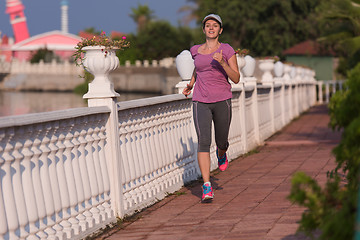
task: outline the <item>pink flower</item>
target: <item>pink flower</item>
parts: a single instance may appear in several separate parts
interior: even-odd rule
[[[122,36],[122,39],[125,40],[126,38],[126,36]]]

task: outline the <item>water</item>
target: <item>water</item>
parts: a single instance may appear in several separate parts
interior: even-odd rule
[[[17,115],[32,113],[46,112],[50,111],[61,110],[72,108],[83,107],[87,107],[87,101],[81,97],[83,95],[77,95],[73,93],[55,92],[8,92],[0,91],[0,117],[6,116]],[[121,93],[117,101],[123,101],[158,96],[158,94],[141,94],[125,93]]]

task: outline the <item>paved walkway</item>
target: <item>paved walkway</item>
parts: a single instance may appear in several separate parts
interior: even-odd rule
[[[291,123],[280,132],[271,137],[267,142],[254,153],[239,158],[231,162],[229,169],[224,172],[215,171],[212,176],[215,197],[212,203],[205,204],[200,203],[201,191],[201,182],[197,181],[190,186],[185,187],[176,194],[170,196],[149,208],[97,239],[124,239],[129,240],[140,239],[173,240],[180,239],[187,240],[210,239],[263,240],[293,240],[308,239],[304,236],[296,233],[301,215],[304,209],[296,205],[291,204],[287,199],[291,186],[290,182],[293,174],[297,171],[304,171],[324,183],[326,179],[326,172],[333,169],[335,164],[331,151],[340,140],[340,134],[328,128],[329,119],[326,106],[322,105],[312,108]]]

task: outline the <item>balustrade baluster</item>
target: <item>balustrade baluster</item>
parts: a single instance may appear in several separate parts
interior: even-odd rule
[[[167,156],[165,148],[164,135],[165,131],[164,130],[164,115],[163,108],[160,108],[160,109],[157,114],[158,115],[157,122],[157,134],[158,138],[157,142],[158,142],[160,148],[161,158],[161,166],[160,166],[162,174],[166,173],[166,162]]]
[[[42,152],[39,149],[39,145],[41,144],[41,140],[39,138],[40,133],[43,129],[43,125],[41,124],[34,129],[34,127],[29,127],[28,132],[35,136],[33,138],[32,146],[29,148],[32,153],[30,160],[31,165],[33,166],[31,172],[32,179],[33,183],[34,193],[36,202],[38,218],[39,225],[38,230],[36,233],[37,236],[42,239],[48,238],[48,234],[44,232],[46,225],[44,221],[46,222],[46,215],[45,202],[44,195],[42,187],[42,182],[40,176],[40,167],[39,161],[39,157]]]
[[[170,107],[168,106],[164,107],[163,106],[163,110],[162,127],[162,135],[163,145],[165,152],[165,159],[164,157],[165,162],[166,172],[169,170],[170,164],[173,160],[172,158],[171,160],[171,145],[170,136],[170,132],[169,128],[171,123],[170,122],[169,120],[170,116],[170,112],[169,114]]]
[[[95,221],[92,214],[90,210],[92,206],[90,203],[92,197],[91,192],[89,172],[87,165],[86,156],[87,154],[85,148],[87,141],[85,140],[85,136],[88,132],[82,128],[87,126],[86,125],[86,121],[85,117],[78,119],[80,128],[79,129],[79,135],[77,140],[79,141],[78,154],[79,152],[79,161],[80,173],[83,185],[84,197],[84,215],[86,218],[86,223],[79,222],[81,226],[84,226],[93,227],[95,223]]]
[[[122,183],[127,189],[127,186],[131,180],[131,171],[128,160],[129,158],[126,150],[128,142],[127,133],[127,132],[125,129],[125,127],[120,118],[119,119],[119,126],[118,124],[119,129],[120,147],[121,159],[123,168],[122,169]]]
[[[187,143],[187,136],[185,128],[184,118],[183,103],[181,103],[176,109],[174,117],[173,132],[175,143],[174,143],[176,147],[176,158],[178,161],[177,165],[178,163],[183,168],[184,161],[187,156],[188,152],[187,146],[186,141]]]
[[[145,149],[146,163],[145,167],[146,173],[146,179],[147,185],[146,190],[148,198],[152,198],[153,197],[155,193],[153,192],[154,188],[153,183],[153,174],[152,174],[154,170],[152,153],[150,144],[150,134],[149,129],[151,126],[149,122],[150,120],[149,112],[148,110],[144,110],[144,114],[142,122],[142,131],[144,140],[143,142]]]
[[[1,141],[1,144],[3,151],[1,151],[0,156],[4,161],[1,170],[1,179],[2,195],[4,203],[4,208],[5,212],[2,218],[6,217],[4,226],[5,234],[7,230],[8,232],[3,238],[14,239],[18,239],[19,237],[16,233],[22,223],[27,221],[27,216],[26,212],[24,199],[20,196],[14,192],[20,190],[18,186],[14,187],[17,182],[21,182],[18,177],[20,172],[14,172],[13,178],[11,172],[15,170],[12,165],[15,159],[11,154],[14,149],[14,145],[15,143],[13,139],[14,135],[14,128],[9,128],[11,129],[1,130],[1,136],[5,135],[4,138],[5,142]],[[24,215],[19,216],[17,212],[20,210],[24,211]],[[17,196],[21,199],[16,199]]]
[[[168,160],[169,164],[173,165],[177,165],[176,164],[177,157],[179,157],[178,147],[180,144],[176,135],[175,134],[175,130],[177,122],[174,115],[176,114],[175,104],[171,104],[169,108],[169,114],[167,120],[167,129],[168,133],[167,136],[169,147],[168,146],[169,152],[169,158]]]
[[[139,124],[141,133],[141,137],[142,141],[141,140],[143,155],[144,159],[144,163],[145,173],[146,177],[145,178],[147,183],[150,180],[149,175],[152,171],[151,162],[151,151],[149,145],[149,137],[148,132],[147,130],[149,126],[148,123],[149,118],[148,117],[148,111],[145,109],[144,108],[140,123]]]
[[[78,169],[74,168],[77,165],[73,163],[74,160],[72,156],[72,150],[74,145],[71,141],[73,138],[72,130],[74,125],[72,120],[67,120],[61,122],[60,126],[66,133],[63,143],[65,147],[63,154],[64,160],[64,167],[66,180],[68,189],[70,207],[69,205],[70,215],[69,222],[71,223],[71,227],[73,230],[75,235],[79,235],[80,231],[79,221],[76,217],[78,214],[77,206],[78,202],[76,186],[75,175]]]
[[[64,163],[66,156],[64,156],[64,152],[66,147],[63,143],[65,139],[64,130],[64,126],[60,124],[58,130],[56,131],[57,135],[57,139],[55,143],[56,147],[58,148],[55,154],[56,170],[58,178],[58,181],[61,198],[61,205],[62,209],[60,213],[62,220],[60,223],[63,228],[63,230],[67,235],[68,239],[72,237],[74,233],[73,231],[71,222],[69,220],[71,217],[71,211],[70,207],[71,207],[68,184],[65,171]]]
[[[73,210],[72,216],[76,219],[75,224],[76,228],[74,230],[75,234],[79,234],[81,230],[82,231],[86,231],[87,227],[86,217],[84,216],[85,206],[84,186],[81,176],[81,169],[79,161],[79,147],[80,143],[78,139],[80,134],[79,131],[81,131],[78,124],[80,120],[76,119],[70,119],[69,122],[70,127],[69,130],[70,134],[68,134],[65,142],[63,143],[69,148],[68,153],[70,162],[69,167],[72,167],[73,173],[73,178],[76,195],[77,203],[72,205],[75,206]]]
[[[136,131],[138,139],[137,143],[139,154],[139,156],[141,160],[141,179],[140,177],[141,184],[139,188],[140,192],[140,195],[142,199],[141,201],[145,201],[149,198],[148,189],[148,182],[147,175],[149,171],[149,160],[150,162],[149,156],[147,152],[147,150],[144,131],[144,115],[147,113],[141,109],[137,109],[138,115],[138,120],[136,125],[137,131]]]
[[[144,165],[145,163],[142,148],[142,142],[140,134],[141,129],[140,125],[141,119],[141,114],[140,112],[137,108],[134,112],[133,121],[132,128],[133,126],[133,138],[134,136],[133,150],[135,154],[135,158],[137,159],[137,168],[139,171],[137,175],[138,181],[141,185],[142,182],[142,178],[145,174],[145,170]]]
[[[148,192],[148,174],[150,171],[150,167],[149,163],[151,160],[149,159],[149,155],[147,151],[146,140],[144,123],[145,119],[146,111],[143,111],[143,109],[139,109],[138,112],[138,121],[136,125],[137,126],[137,130],[138,144],[138,150],[140,153],[139,155],[141,160],[141,164],[142,172],[141,181],[142,183],[140,187],[140,190],[143,201],[146,201],[149,197],[150,196]]]
[[[188,121],[191,120],[191,106],[189,110],[188,107],[189,109],[188,102],[186,105],[182,105],[182,110],[178,114],[182,116],[182,120],[179,123],[178,130],[177,130],[179,135],[180,133],[182,140],[182,148],[183,154],[182,159],[186,159],[192,155],[192,146],[190,145],[193,141],[191,131],[191,122]]]
[[[3,154],[4,153],[6,144],[5,145],[4,139],[6,136],[5,132],[2,130],[0,130],[0,224],[0,239],[5,239],[5,235],[7,234],[8,228],[7,220],[6,216],[6,212],[4,196],[7,192],[4,191],[3,184],[3,180],[5,177],[6,172],[2,169],[5,164],[5,160]],[[9,193],[12,197],[13,197],[12,193]]]
[[[51,182],[49,172],[49,165],[50,161],[48,161],[48,156],[51,151],[51,149],[47,147],[50,141],[48,135],[51,129],[51,124],[47,124],[40,130],[39,139],[40,143],[38,148],[40,152],[39,159],[39,175],[41,180],[41,184],[43,192],[44,201],[44,205],[46,213],[44,220],[46,219],[47,224],[44,226],[46,227],[44,231],[48,234],[48,239],[56,239],[56,230],[51,227],[57,223],[53,219],[55,212],[53,193],[51,186]]]
[[[168,173],[169,162],[169,158],[170,158],[168,146],[169,146],[168,141],[168,124],[167,120],[168,116],[168,107],[162,106],[161,107],[161,112],[162,110],[160,121],[161,122],[160,127],[160,138],[162,147],[164,152],[163,157],[163,167],[165,175],[167,173]],[[166,177],[165,180],[166,182]]]
[[[130,143],[129,134],[128,130],[129,128],[128,126],[130,122],[131,121],[125,118],[126,113],[122,113],[125,115],[120,114],[119,119],[119,123],[120,145],[120,151],[122,158],[122,163],[123,169],[122,167],[123,179],[123,186],[125,203],[124,206],[125,210],[129,209],[133,204],[132,201],[131,196],[129,192],[132,186],[132,179],[134,179],[135,175],[134,169],[133,169],[132,165],[131,152],[127,150],[131,147],[129,145]]]
[[[50,149],[50,153],[48,155],[48,167],[50,179],[51,188],[53,196],[55,216],[55,220],[56,224],[52,227],[56,232],[56,236],[63,240],[66,236],[66,233],[62,230],[64,229],[60,222],[63,221],[62,207],[62,203],[60,190],[59,179],[57,171],[57,161],[59,160],[56,154],[59,149],[56,145],[56,143],[58,140],[56,133],[59,127],[59,123],[55,121],[51,126],[49,133],[50,142],[49,142],[47,147]]]
[[[5,171],[1,170],[0,171],[0,213],[0,239],[5,239],[5,235],[7,234],[8,228],[6,216],[6,212],[5,205],[3,198],[4,198],[3,195],[8,193],[3,191],[3,187],[2,184],[3,180]],[[0,158],[0,168],[2,169],[4,165],[5,161],[2,157],[1,155]],[[0,145],[0,152],[3,152],[4,150]]]
[[[96,224],[100,223],[101,221],[101,217],[99,209],[97,207],[100,203],[98,199],[99,192],[98,179],[96,172],[95,165],[93,150],[93,142],[94,140],[92,136],[93,130],[93,129],[90,125],[91,121],[87,122],[87,133],[85,139],[87,142],[86,147],[85,145],[86,154],[88,158],[86,162],[88,167],[90,184],[91,190],[91,203],[92,207],[90,211],[93,215]]]
[[[131,136],[133,141],[131,145],[135,163],[135,168],[137,173],[136,175],[136,179],[134,179],[134,184],[135,182],[134,188],[132,191],[132,196],[136,203],[139,203],[143,201],[142,192],[142,188],[141,187],[143,183],[142,178],[143,177],[145,173],[143,164],[144,164],[142,156],[140,139],[139,132],[139,125],[138,127],[139,119],[139,111],[134,109],[133,114],[131,128],[132,128],[132,132]]]
[[[190,151],[188,144],[188,137],[189,137],[187,129],[188,127],[186,122],[187,118],[187,114],[186,107],[182,102],[177,112],[176,119],[179,118],[179,120],[176,124],[175,133],[177,137],[176,138],[179,142],[178,144],[180,157],[182,162],[182,166],[184,164],[184,160],[189,157]]]
[[[99,149],[99,144],[100,138],[98,134],[100,130],[97,126],[94,126],[93,129],[92,135],[91,135],[93,139],[93,156],[96,175],[97,180],[98,184],[98,196],[97,196],[99,204],[97,206],[103,222],[106,218],[105,213],[105,208],[101,205],[104,201],[104,195],[103,197],[104,189],[104,185],[101,166],[100,162]],[[90,120],[92,125],[96,125],[96,121],[95,116],[91,116]]]
[[[135,111],[131,114],[130,137],[130,142],[131,152],[133,157],[134,167],[135,173],[136,173],[134,181],[133,181],[135,185],[135,189],[137,188],[139,183],[139,179],[142,175],[142,170],[140,162],[140,158],[139,156],[137,147],[138,143],[137,141],[139,140],[137,136],[137,131],[136,124],[137,120],[136,119],[137,115]],[[138,197],[136,194],[134,197],[135,202],[138,203],[139,201]]]
[[[133,192],[131,191],[137,186],[136,181],[138,174],[137,165],[135,160],[136,156],[133,150],[133,146],[134,142],[132,126],[133,122],[133,115],[134,114],[130,113],[129,118],[124,127],[124,128],[126,132],[126,145],[125,143],[126,148],[127,158],[123,160],[127,163],[129,167],[130,177],[130,182],[128,183],[128,187],[126,192],[125,195],[129,200],[130,207],[137,203],[137,198]]]
[[[158,169],[159,169],[159,165],[157,157],[157,148],[155,140],[154,131],[155,133],[155,125],[154,121],[155,115],[153,111],[154,109],[152,106],[148,111],[147,130],[146,130],[148,138],[148,143],[147,145],[149,149],[150,157],[148,157],[152,160],[150,161],[151,171],[149,178],[151,179],[149,190],[150,191],[152,196],[155,196],[157,193],[157,182],[156,180],[159,174]]]
[[[107,218],[111,218],[113,215],[113,213],[111,209],[111,205],[109,204],[110,200],[110,182],[109,177],[108,164],[105,153],[105,148],[106,136],[105,134],[106,130],[103,115],[99,115],[97,121],[97,122],[99,126],[99,131],[98,135],[100,139],[99,138],[98,152],[99,150],[100,163],[102,174],[104,186],[104,203],[102,204],[105,209],[105,213],[107,214]]]
[[[161,125],[160,127],[161,119],[160,121],[161,116],[160,111],[162,110],[157,109],[153,109],[155,110],[154,115],[155,113],[154,121],[153,119],[154,124],[153,133],[156,152],[156,159],[157,165],[158,165],[156,169],[157,169],[158,176],[157,176],[154,184],[155,184],[157,192],[157,194],[161,192],[163,189],[163,184],[161,176],[164,174],[164,168],[163,170],[164,164],[164,153],[163,144],[161,140]]]
[[[14,148],[13,147],[12,156],[16,159],[12,163],[11,171],[12,177],[12,184],[14,191],[17,212],[20,225],[19,228],[19,237],[22,238],[28,237],[29,233],[29,229],[25,227],[27,227],[29,223],[29,218],[27,208],[28,203],[25,198],[26,198],[23,179],[23,173],[24,167],[23,169],[22,161],[24,157],[18,150],[23,146],[18,139],[19,133],[17,130],[14,134],[15,135],[14,140],[12,144]]]
[[[178,106],[174,104],[171,104],[169,111],[168,127],[169,131],[170,152],[170,156],[171,174],[171,185],[174,186],[179,182],[180,178],[181,166],[182,165],[178,163],[181,163],[182,153],[180,153],[181,142],[180,142],[178,137],[175,132],[179,121],[176,119],[176,115],[178,108]]]
[[[28,132],[23,132],[24,128],[20,128],[20,132],[17,132],[20,136],[25,135],[24,139],[28,139],[22,142],[22,150],[20,150],[22,155],[22,161],[20,160],[21,166],[20,164],[20,169],[22,177],[23,191],[24,196],[26,205],[26,209],[28,217],[28,230],[29,236],[26,238],[33,239],[40,239],[34,234],[39,230],[35,224],[39,219],[37,212],[38,212],[36,202],[32,178],[31,170],[33,166],[30,160],[33,154],[33,152],[28,149],[32,146],[32,142],[33,141],[29,140]],[[19,144],[19,148],[21,148],[20,146]]]

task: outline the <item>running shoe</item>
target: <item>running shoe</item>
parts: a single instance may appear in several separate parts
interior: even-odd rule
[[[229,164],[228,161],[226,153],[224,153],[224,155],[220,158],[218,154],[218,149],[216,149],[216,154],[218,161],[218,166],[220,170],[221,171],[225,171],[227,168]]]
[[[212,200],[214,197],[213,191],[211,186],[209,184],[205,184],[202,186],[203,192],[202,197],[202,201],[204,202]]]

